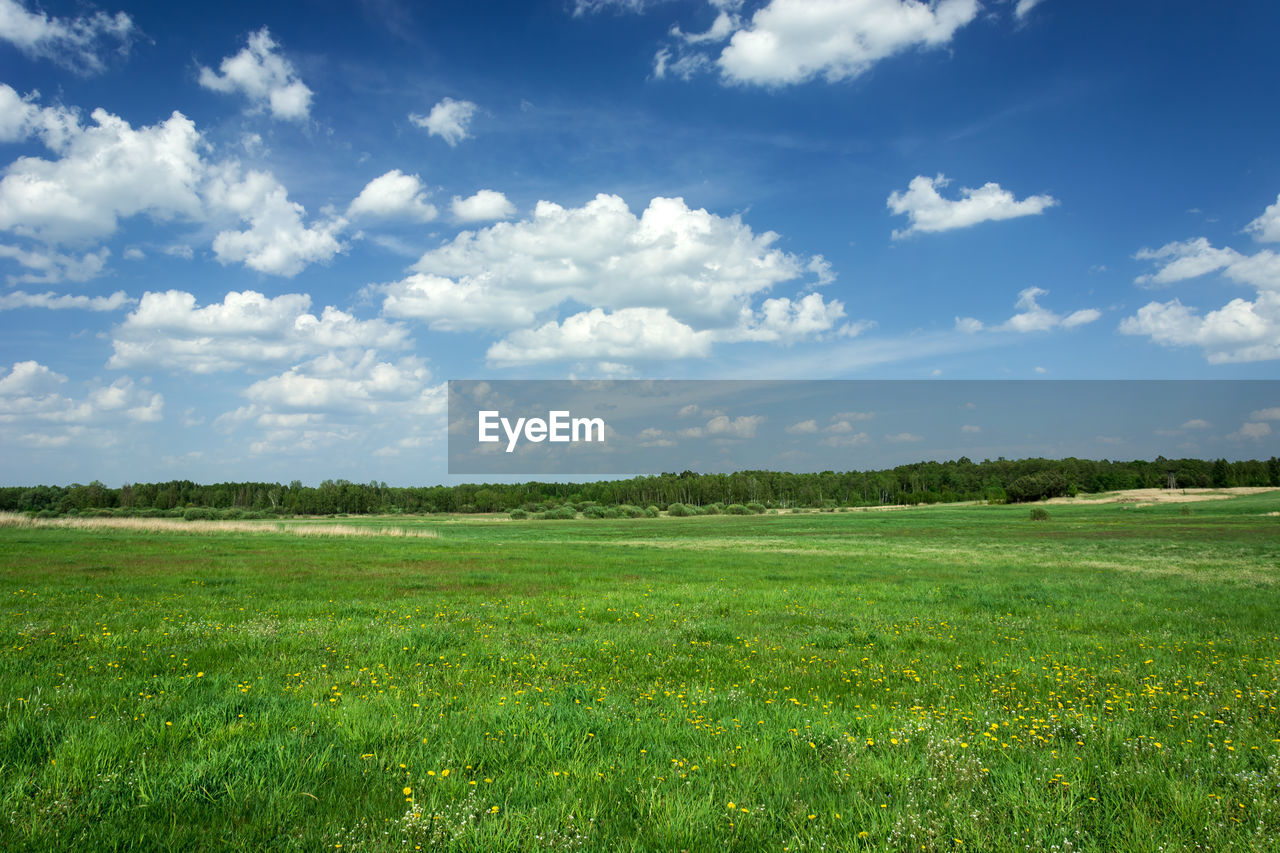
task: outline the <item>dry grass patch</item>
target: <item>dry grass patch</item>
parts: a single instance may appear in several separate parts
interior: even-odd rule
[[[232,521],[131,518],[127,517],[75,518],[30,518],[17,513],[0,513],[0,527],[21,528],[46,528],[88,530],[123,530],[151,533],[281,533],[299,536],[326,537],[356,537],[383,536],[413,538],[438,538],[438,531],[427,529],[413,530],[397,527],[382,527],[336,524],[294,524],[271,521]]]

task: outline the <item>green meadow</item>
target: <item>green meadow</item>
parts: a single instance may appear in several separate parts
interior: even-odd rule
[[[1280,848],[1280,491],[1225,500],[1154,506],[1092,502],[1048,507],[1050,519],[1031,521],[1027,506],[951,505],[898,511],[564,521],[448,517],[341,519],[342,524],[437,535],[297,535],[280,527],[0,528],[0,850],[607,850],[1242,851]]]

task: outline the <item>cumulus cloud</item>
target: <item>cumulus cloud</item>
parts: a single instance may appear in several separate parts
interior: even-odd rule
[[[1280,420],[1280,407],[1272,407],[1255,411],[1250,415],[1250,420],[1257,421],[1267,421]],[[1202,422],[1205,426],[1209,425],[1206,423]]]
[[[1065,315],[1054,312],[1040,305],[1037,298],[1048,295],[1048,291],[1038,287],[1030,287],[1020,291],[1016,304],[1017,312],[1001,324],[990,326],[978,319],[970,317],[955,317],[955,330],[965,334],[977,334],[986,330],[1025,333],[1051,330],[1057,328],[1070,329],[1097,321],[1101,316],[1101,311],[1094,308],[1080,309]]]
[[[864,432],[856,433],[842,433],[829,435],[825,437],[819,442],[822,446],[834,448],[846,448],[860,446],[870,443],[870,437]]]
[[[433,107],[427,116],[412,113],[408,116],[414,124],[427,130],[429,135],[439,136],[452,147],[470,136],[468,129],[471,121],[478,108],[473,102],[446,97]]]
[[[1200,346],[1210,364],[1260,361],[1280,358],[1280,292],[1263,291],[1252,301],[1241,298],[1233,299],[1221,308],[1201,314],[1193,307],[1184,306],[1178,298],[1167,302],[1151,302],[1139,309],[1135,315],[1124,319],[1118,328],[1123,334],[1148,336],[1153,342],[1167,346]]]
[[[336,353],[329,353],[289,369],[285,373],[255,382],[243,393],[246,398],[270,411],[300,413],[360,412],[377,414],[381,405],[392,402],[402,402],[421,392],[431,374],[420,358],[406,357],[394,362],[378,360],[376,351],[369,350],[352,359]]]
[[[1020,292],[1016,305],[1019,310],[997,329],[1019,332],[1047,331],[1058,327],[1071,328],[1093,322],[1101,317],[1101,311],[1092,308],[1078,310],[1064,317],[1039,305],[1037,298],[1048,294],[1047,290],[1036,287],[1029,287]]]
[[[34,361],[17,362],[0,377],[0,435],[8,446],[51,448],[66,446],[72,442],[97,446],[109,445],[116,440],[115,430],[127,425],[159,421],[162,417],[164,401],[163,394],[152,392],[128,377],[120,377],[108,385],[94,383],[83,398],[64,396],[60,391],[68,378]]]
[[[818,427],[815,419],[808,419],[785,427],[784,431],[789,434],[795,435],[814,434],[818,432]]]
[[[922,436],[906,432],[885,436],[885,440],[892,443],[916,443],[924,440]]]
[[[1277,201],[1266,208],[1262,214],[1247,225],[1245,230],[1253,235],[1254,239],[1260,242],[1280,242],[1280,196],[1278,196]]]
[[[1167,346],[1199,346],[1210,364],[1272,360],[1280,357],[1280,255],[1265,249],[1249,256],[1229,247],[1218,248],[1202,237],[1136,252],[1135,259],[1156,261],[1156,269],[1134,279],[1140,285],[1170,285],[1216,272],[1229,280],[1255,289],[1254,299],[1235,297],[1222,307],[1202,313],[1178,299],[1150,302],[1120,323],[1121,333],[1146,336],[1156,343]],[[1258,241],[1280,238],[1280,199],[1246,227]]]
[[[341,445],[348,452],[361,445],[377,456],[397,456],[432,443],[444,432],[447,395],[443,383],[431,385],[431,373],[421,358],[407,357],[391,360],[380,357],[376,350],[349,349],[321,355],[294,366],[282,373],[253,383],[243,392],[249,404],[219,417],[214,425],[225,430],[257,428],[257,435],[248,444],[253,455],[301,453]]]
[[[18,274],[8,274],[7,279],[10,285],[27,283],[44,284],[53,284],[65,281],[83,282],[98,277],[103,273],[110,251],[105,248],[78,257],[47,250],[27,249],[12,245],[0,244],[0,257],[13,260],[28,271]]]
[[[82,128],[71,111],[47,108],[41,109],[23,100],[28,108],[15,132],[10,120],[11,133],[36,134],[61,157],[54,161],[26,155],[11,163],[0,183],[0,228],[51,243],[81,243],[104,238],[116,230],[118,219],[144,213],[160,222],[180,218],[196,220],[203,214],[199,190],[205,169],[199,152],[205,143],[192,122],[177,111],[160,124],[134,129],[128,122],[99,108],[91,113],[94,125]],[[12,89],[0,93],[0,100],[12,100]]]
[[[160,223],[176,220],[221,226],[237,222],[248,224],[243,230],[223,228],[213,240],[214,255],[223,263],[238,262],[263,273],[292,276],[310,263],[326,261],[344,248],[338,237],[347,221],[331,213],[312,223],[304,222],[305,208],[289,200],[287,190],[268,172],[252,171],[244,175],[237,161],[208,164],[203,155],[209,146],[190,120],[178,112],[159,124],[136,128],[100,108],[92,113],[93,125],[83,128],[74,110],[41,107],[0,83],[0,138],[23,139],[36,135],[58,158],[21,157],[8,167],[0,184],[0,228],[49,244],[82,244],[104,239],[116,232],[121,219],[143,214]],[[15,278],[20,282],[54,283],[61,280],[84,280],[102,272],[108,253],[105,248],[78,257],[9,247],[0,248],[0,256],[12,258],[32,271]],[[191,257],[191,248],[183,246],[183,256]]]
[[[561,323],[551,321],[535,329],[516,331],[489,347],[486,358],[491,365],[501,367],[540,362],[609,358],[648,360],[707,356],[712,340],[710,333],[697,331],[673,318],[664,308],[625,308],[609,313],[597,308],[570,316]]]
[[[365,321],[332,307],[325,307],[319,317],[309,312],[311,300],[307,294],[285,294],[271,298],[255,291],[229,292],[222,302],[198,307],[194,295],[185,291],[145,292],[139,304],[113,332],[113,354],[107,365],[112,368],[159,367],[178,372],[212,373],[289,362],[342,348],[403,349],[409,342],[404,326],[378,319]]]
[[[1272,430],[1269,424],[1262,422],[1247,422],[1242,425],[1238,431],[1229,435],[1229,438],[1237,440],[1250,440],[1259,441],[1266,438],[1272,434]]]
[[[464,199],[458,196],[453,197],[451,209],[454,220],[461,223],[483,222],[507,219],[516,213],[516,207],[500,192],[483,188],[470,197]]]
[[[1153,273],[1140,275],[1134,281],[1139,284],[1155,286],[1171,284],[1224,269],[1241,259],[1242,255],[1231,249],[1215,249],[1205,237],[1182,242],[1170,243],[1158,249],[1143,248],[1134,255],[1135,259],[1161,261],[1160,269]]]
[[[756,234],[737,217],[722,217],[689,207],[679,198],[654,198],[641,216],[634,215],[620,197],[601,194],[581,208],[565,208],[547,201],[539,202],[528,219],[460,233],[453,241],[422,256],[408,279],[384,286],[386,314],[419,319],[438,329],[511,328],[530,325],[535,316],[568,302],[614,311],[629,308],[661,308],[680,323],[699,328],[735,329],[745,309],[751,309],[752,297],[779,283],[804,276],[805,260],[773,247],[779,236],[771,232]],[[794,318],[792,310],[777,313]]]
[[[236,262],[263,273],[292,277],[311,263],[327,261],[346,247],[337,237],[348,221],[333,214],[309,225],[304,222],[306,211],[302,205],[289,200],[286,188],[268,172],[252,171],[241,177],[232,169],[226,169],[225,173],[210,182],[207,195],[211,205],[234,214],[249,226],[243,230],[223,230],[213,239],[212,247],[219,262],[224,264]]]
[[[825,0],[819,4],[805,0],[773,0],[754,14],[749,24],[735,33],[716,61],[722,76],[727,82],[771,86],[797,84],[819,77],[831,82],[855,78],[885,58],[916,47],[940,47],[950,42],[957,30],[972,21],[980,10],[977,0],[944,0],[929,4],[911,0]]]
[[[764,416],[754,415],[741,416],[734,418],[724,415],[717,415],[709,420],[705,426],[693,427],[681,430],[679,434],[683,437],[695,438],[712,437],[735,439],[751,438],[755,436],[758,426],[765,420]]]
[[[93,297],[82,295],[57,294],[50,292],[39,294],[29,293],[19,290],[0,296],[0,310],[10,310],[24,308],[40,308],[53,310],[78,309],[100,312],[114,311],[134,302],[124,291],[117,291],[108,296]]]
[[[117,53],[126,54],[136,29],[129,15],[121,11],[113,15],[98,11],[91,15],[72,18],[51,17],[42,12],[32,12],[15,0],[0,0],[0,38],[11,43],[28,56],[49,60],[78,73],[87,74],[99,72],[105,68],[104,55],[110,42],[114,42]]]
[[[425,222],[436,219],[438,210],[426,200],[427,191],[417,174],[407,175],[397,169],[388,172],[370,181],[348,207],[347,215],[354,218],[361,217],[405,219],[418,222]]]
[[[313,93],[298,77],[292,64],[277,52],[278,45],[271,37],[266,27],[248,36],[246,47],[236,54],[223,59],[220,65],[220,74],[205,66],[200,68],[199,85],[214,91],[229,94],[238,92],[247,97],[255,111],[268,110],[275,119],[302,121],[308,118]]]
[[[765,299],[759,312],[745,310],[739,327],[720,336],[722,340],[778,341],[788,343],[831,330],[839,319],[845,316],[843,304],[835,299],[827,303],[819,293],[811,293],[794,301],[787,297]],[[844,327],[851,330],[853,326]]]
[[[906,192],[892,192],[887,201],[888,208],[895,214],[907,215],[911,225],[906,229],[893,231],[893,239],[901,239],[915,233],[928,232],[939,232],[968,227],[979,223],[1039,214],[1058,203],[1052,196],[1035,194],[1020,201],[997,183],[989,182],[978,188],[960,188],[961,198],[956,200],[944,199],[937,190],[951,183],[943,174],[933,178],[919,175],[910,182]]]

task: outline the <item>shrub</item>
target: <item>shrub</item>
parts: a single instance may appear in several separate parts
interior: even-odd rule
[[[719,503],[714,503],[698,509],[698,514],[717,515],[724,513],[724,506]]]
[[[211,509],[203,507],[189,507],[182,513],[182,518],[187,521],[202,520],[214,520],[216,517],[215,511]]]
[[[696,514],[692,507],[678,502],[669,504],[667,511],[670,516],[677,517],[686,517]]]
[[[1043,471],[1038,473],[1022,476],[1011,482],[1006,490],[1009,502],[1031,502],[1045,498],[1064,496],[1068,494],[1070,487],[1066,479],[1059,471]]]
[[[751,513],[745,505],[735,503],[727,506],[724,510],[725,514],[740,515],[745,515]]]
[[[514,520],[523,520],[529,518],[529,512],[522,508],[512,509],[510,513],[510,518]]]
[[[553,509],[549,509],[539,514],[535,517],[539,519],[550,520],[572,520],[576,518],[577,514],[573,507],[569,505],[565,505]]]
[[[1050,516],[1048,511],[1046,509],[1039,507],[1035,507],[1030,510],[1030,519],[1036,521],[1049,520]]]
[[[659,515],[659,511],[657,507],[653,505],[651,505],[645,508],[644,513],[645,517],[650,518],[657,518]]]
[[[619,517],[635,518],[642,517],[645,511],[637,506],[626,504],[616,507]]]
[[[746,507],[749,511],[756,514],[764,514],[766,511],[766,507],[762,504],[758,502],[751,502],[746,505]]]

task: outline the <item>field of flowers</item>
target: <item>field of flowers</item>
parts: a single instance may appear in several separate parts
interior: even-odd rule
[[[297,536],[270,524],[259,530],[0,527],[0,850],[181,850],[983,850],[1276,850],[1280,811],[1280,492],[1197,504],[1052,506],[1050,520],[1030,521],[1026,507],[952,506],[894,512],[566,521],[440,518],[342,521],[432,535]]]

